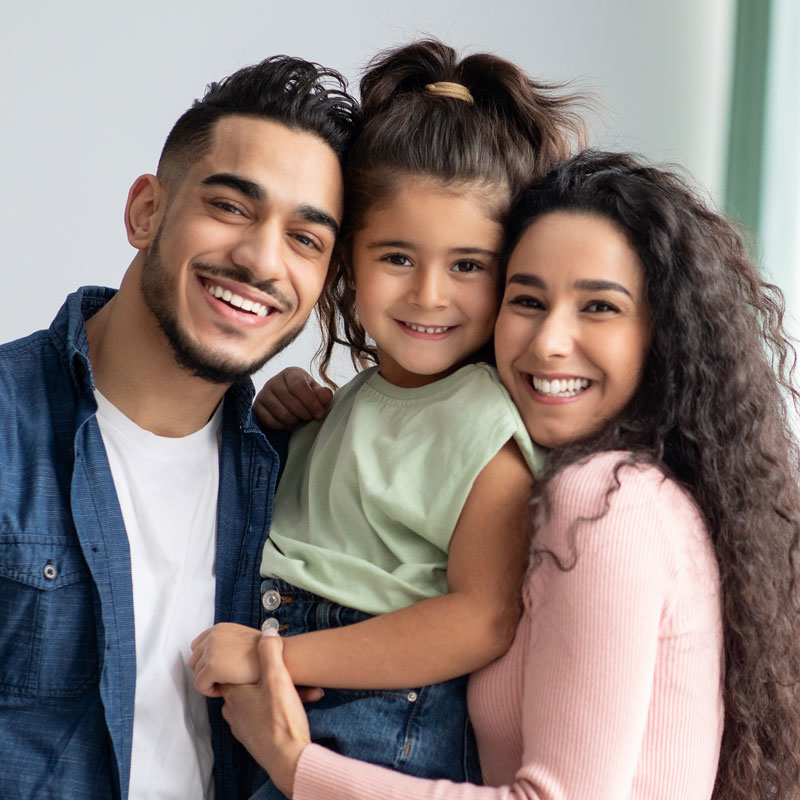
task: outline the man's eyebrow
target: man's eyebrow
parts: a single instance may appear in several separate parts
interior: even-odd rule
[[[266,194],[263,188],[259,184],[237,175],[230,173],[216,173],[205,178],[202,182],[203,185],[211,186],[218,185],[225,186],[239,192],[252,200],[263,203],[266,199]]]
[[[334,217],[322,210],[313,206],[307,205],[302,205],[297,208],[296,215],[303,220],[314,224],[318,224],[326,227],[332,232],[334,236],[338,236],[339,227]]]
[[[219,185],[228,187],[259,203],[266,203],[267,195],[262,186],[250,180],[231,173],[218,173],[209,176],[202,181],[203,185],[211,186]],[[325,226],[337,237],[340,228],[333,216],[326,212],[313,206],[304,204],[295,209],[298,218],[304,221]]]

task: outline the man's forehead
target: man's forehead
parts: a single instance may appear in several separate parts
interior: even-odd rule
[[[206,152],[191,169],[191,183],[196,186],[209,183],[209,179],[218,174],[235,175],[262,187],[267,195],[278,188],[277,184],[295,187],[299,201],[317,206],[325,206],[324,211],[341,219],[343,189],[341,167],[338,157],[331,147],[315,134],[295,129],[275,120],[239,115],[229,115],[218,120],[213,127],[210,145]]]

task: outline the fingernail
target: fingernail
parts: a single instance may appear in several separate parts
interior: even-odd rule
[[[278,631],[272,627],[268,627],[263,630],[261,635],[263,637],[261,638],[274,637],[280,638]]]

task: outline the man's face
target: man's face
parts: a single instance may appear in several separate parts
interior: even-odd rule
[[[141,286],[145,302],[164,332],[179,364],[199,377],[217,383],[230,383],[255,371],[299,334],[322,290],[342,212],[342,178],[338,158],[329,146],[312,134],[292,130],[277,122],[232,115],[217,122],[209,152],[187,170],[178,187],[168,191],[167,205],[142,267]]]

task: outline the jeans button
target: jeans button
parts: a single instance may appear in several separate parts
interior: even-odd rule
[[[53,565],[51,561],[48,561],[43,568],[43,573],[44,577],[48,580],[53,580],[58,576],[58,571],[55,565]]]
[[[281,597],[278,591],[274,589],[267,589],[262,595],[262,604],[265,610],[272,611],[278,608],[281,602]]]
[[[414,702],[418,699],[418,695],[417,692],[412,691],[407,694],[407,700],[410,702]]]
[[[278,620],[274,617],[270,617],[265,619],[261,626],[261,630],[264,631],[271,629],[277,631],[279,630],[280,624]]]

